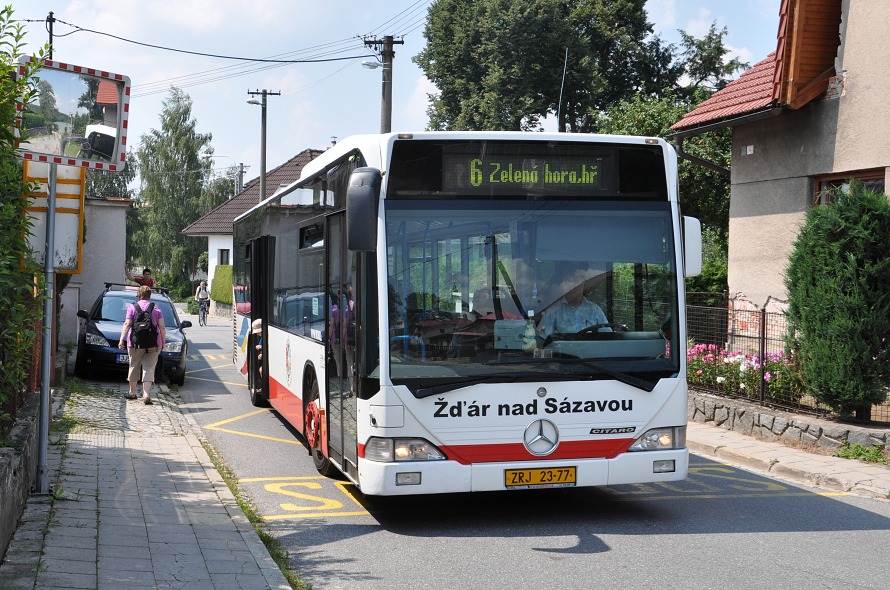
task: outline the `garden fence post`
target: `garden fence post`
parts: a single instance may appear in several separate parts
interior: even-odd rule
[[[766,345],[766,338],[767,332],[766,327],[767,317],[767,313],[765,309],[760,309],[760,327],[759,350],[760,375],[759,384],[759,399],[762,404],[765,400],[765,379],[766,365],[765,361]]]

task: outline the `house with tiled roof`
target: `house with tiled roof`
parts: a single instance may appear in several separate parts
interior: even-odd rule
[[[890,100],[890,45],[883,37],[890,18],[890,2],[854,2],[850,0],[782,0],[776,51],[686,115],[671,128],[681,157],[685,139],[717,129],[732,128],[731,183],[728,266],[729,291],[735,308],[783,310],[787,297],[784,279],[789,256],[808,209],[825,203],[827,188],[844,185],[853,177],[883,192],[890,166]]]
[[[260,202],[260,178],[255,178],[247,183],[240,192],[182,230],[183,235],[208,238],[208,282],[212,285],[216,265],[231,265],[231,254],[233,246],[233,220]],[[298,179],[304,166],[324,151],[316,149],[306,149],[278,167],[266,172],[267,196],[271,196],[278,188],[292,183]]]

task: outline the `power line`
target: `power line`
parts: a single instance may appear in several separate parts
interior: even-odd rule
[[[213,69],[193,74],[185,75],[134,86],[133,97],[138,97],[167,92],[170,86],[184,88],[234,78],[289,65],[288,63],[277,63],[257,67],[250,62],[246,62],[239,64]],[[355,49],[350,47],[338,49],[337,53]],[[306,52],[313,48],[290,53]],[[353,38],[352,43],[357,42]],[[367,57],[366,54],[360,57]]]
[[[141,42],[116,35],[83,27],[55,18],[54,22],[60,23],[75,29],[67,33],[54,35],[62,37],[81,32],[104,36],[128,43],[168,51],[212,58],[239,61],[240,63],[133,86],[131,99],[168,92],[171,86],[186,88],[254,74],[292,64],[311,63],[327,63],[339,61],[354,61],[369,57],[368,53],[344,56],[339,54],[364,49],[363,40],[374,35],[356,36],[262,58],[230,56],[175,48]],[[400,29],[408,31],[395,37],[402,37],[416,30],[426,22],[428,5],[434,0],[418,0],[373,30]],[[348,63],[320,79],[298,88],[284,91],[288,94],[304,91],[321,83],[346,69],[352,64]],[[46,22],[46,19],[26,19],[20,22]]]
[[[186,50],[147,43],[129,39],[108,33],[85,28],[57,19],[56,22],[58,22],[72,27],[78,30],[72,32],[86,32],[109,37],[128,43],[168,51],[213,58],[264,63],[281,63],[285,64],[302,63],[316,63],[345,60],[350,59],[358,59],[366,56],[354,56],[334,58],[322,58],[312,59],[290,60],[258,58],[231,56]]]

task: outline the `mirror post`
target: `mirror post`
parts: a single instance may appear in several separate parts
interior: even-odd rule
[[[50,164],[47,195],[47,210],[44,264],[45,282],[42,343],[41,383],[38,440],[37,491],[40,494],[48,494],[50,490],[47,463],[50,410],[50,383],[52,366],[52,332],[54,315],[55,291],[54,284],[55,264],[55,218],[57,179],[57,163]]]

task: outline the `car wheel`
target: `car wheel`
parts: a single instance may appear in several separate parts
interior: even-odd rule
[[[159,358],[156,365],[155,369],[154,382],[158,384],[165,383],[166,379],[165,372],[163,366],[163,361]]]
[[[81,353],[81,348],[79,348],[76,355],[75,366],[75,375],[82,379],[89,379],[91,376],[91,371],[89,367],[86,362],[85,353]]]

